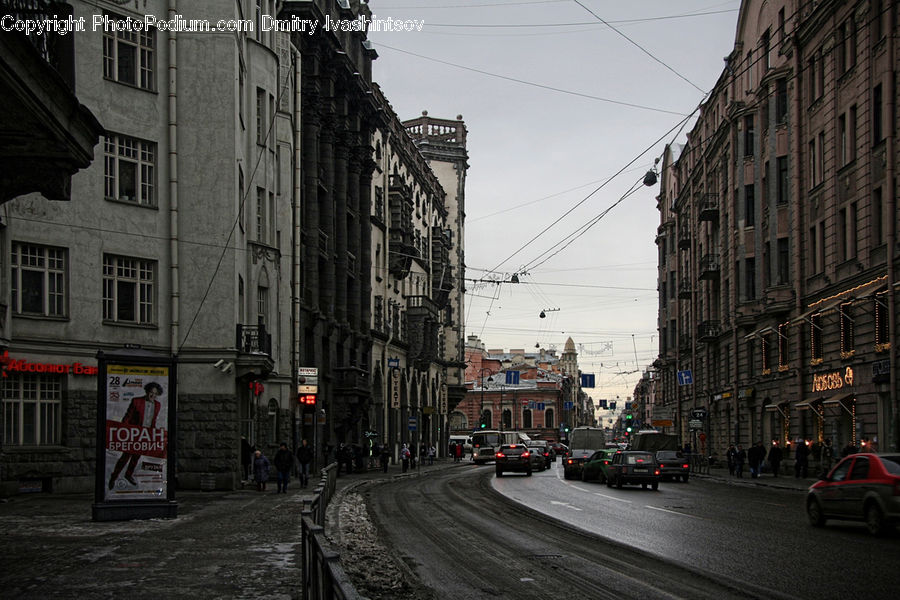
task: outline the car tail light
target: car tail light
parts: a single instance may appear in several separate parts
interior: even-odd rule
[[[521,456],[524,457],[530,457],[530,452],[526,451],[524,452],[523,452]]]
[[[683,463],[682,468],[688,469],[691,466],[688,464],[684,464]]]
[[[569,458],[568,460],[567,458],[567,464],[571,464],[570,465],[574,463],[573,459]]]
[[[495,455],[495,457],[502,458],[506,457],[504,456],[506,455],[501,452],[496,452]]]
[[[656,469],[654,473],[656,475],[660,475],[660,470],[658,469]]]

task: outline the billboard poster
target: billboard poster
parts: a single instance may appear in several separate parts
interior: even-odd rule
[[[103,446],[105,451],[104,496],[105,501],[164,500],[168,497],[170,381],[170,368],[166,366],[108,364],[106,368],[105,403],[106,412],[104,441]]]

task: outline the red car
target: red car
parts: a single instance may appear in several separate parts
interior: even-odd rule
[[[884,454],[858,453],[845,457],[827,474],[809,488],[806,501],[807,514],[811,524],[818,527],[823,526],[828,519],[864,521],[870,533],[877,535],[885,533],[889,527],[900,522],[900,454]]]

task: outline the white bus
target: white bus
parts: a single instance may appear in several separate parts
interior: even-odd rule
[[[483,464],[494,459],[495,452],[501,445],[505,444],[524,443],[531,439],[524,433],[516,431],[480,430],[472,433],[472,459],[477,464]]]

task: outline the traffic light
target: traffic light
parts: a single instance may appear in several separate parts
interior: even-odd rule
[[[298,400],[299,404],[306,406],[315,406],[317,398],[315,394],[302,394],[298,396]]]
[[[568,433],[570,430],[569,426],[567,425],[568,424],[564,425],[564,432]]]
[[[625,415],[626,420],[631,420],[633,419],[633,415],[630,413],[629,413]]]

